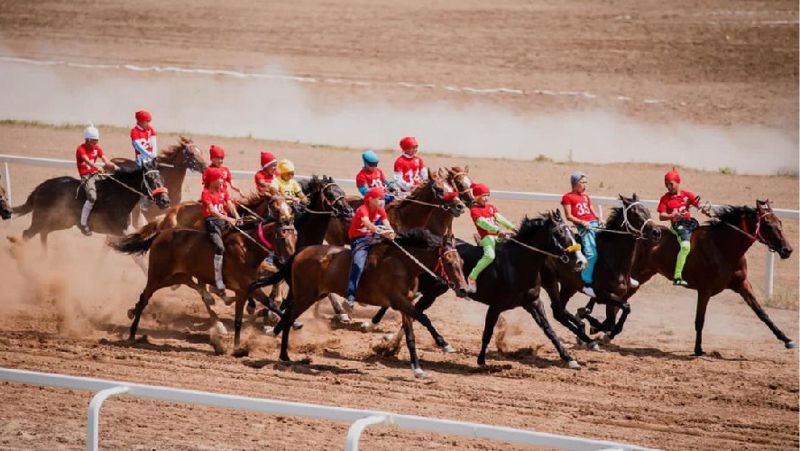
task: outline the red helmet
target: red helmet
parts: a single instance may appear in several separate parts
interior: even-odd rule
[[[488,186],[484,184],[480,183],[474,183],[471,185],[472,191],[474,196],[478,196],[488,194],[490,194],[490,190]]]
[[[365,196],[364,197],[364,201],[366,201],[372,198],[381,199],[385,198],[384,197],[384,190],[379,187],[374,187],[370,189],[369,189]]]
[[[135,113],[135,118],[137,122],[147,122],[152,120],[152,116],[151,115],[148,111],[144,110],[140,110]]]
[[[218,158],[223,158],[225,157],[225,153],[224,149],[220,146],[215,145],[211,145],[210,149],[209,150],[210,157],[211,159]]]
[[[400,146],[403,151],[406,151],[418,146],[417,140],[413,137],[408,136],[410,137],[405,137],[400,140]]]
[[[680,175],[677,170],[673,167],[673,169],[665,174],[664,178],[665,182],[670,181],[680,184],[681,183],[681,179]]]
[[[206,186],[207,186],[223,177],[222,171],[218,168],[212,166],[208,166],[206,170],[204,175],[205,175],[204,181]]]
[[[260,157],[261,168],[265,168],[268,166],[273,164],[277,164],[277,161],[273,154],[269,152],[261,152]]]

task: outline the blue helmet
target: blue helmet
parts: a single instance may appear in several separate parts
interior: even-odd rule
[[[377,166],[379,159],[376,153],[370,149],[366,149],[362,154],[362,159],[365,166]]]

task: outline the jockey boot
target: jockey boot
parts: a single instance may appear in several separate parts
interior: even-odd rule
[[[215,288],[215,293],[222,297],[226,296],[225,295],[225,287],[223,279],[223,275],[222,271],[223,265],[223,255],[214,254],[214,260]]]
[[[584,294],[590,297],[590,298],[594,298],[597,296],[596,295],[593,289],[590,285],[586,284],[582,287],[581,292]]]
[[[466,289],[467,294],[468,293],[473,294],[477,292],[477,289],[476,280],[469,278],[468,279],[468,285]]]
[[[80,219],[80,223],[79,227],[81,231],[84,235],[89,236],[92,234],[91,230],[88,225],[88,219],[93,207],[94,203],[86,200],[82,208]]]
[[[631,277],[630,280],[630,288],[633,289],[637,288],[640,286],[640,282],[635,279]]]

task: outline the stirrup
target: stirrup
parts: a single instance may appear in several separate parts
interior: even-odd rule
[[[676,286],[680,286],[687,287],[688,285],[688,283],[684,280],[681,278],[675,278],[673,281],[673,285]]]

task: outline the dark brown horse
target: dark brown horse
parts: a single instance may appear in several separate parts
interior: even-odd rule
[[[649,211],[639,200],[635,192],[631,198],[619,196],[623,206],[613,208],[602,230],[598,231],[596,240],[598,257],[593,274],[594,283],[593,288],[598,298],[618,303],[629,290],[634,253],[637,240],[647,239],[655,242],[661,239],[661,231],[652,220]],[[542,285],[548,294],[554,318],[571,331],[584,343],[594,350],[598,348],[597,343],[586,334],[581,320],[567,311],[566,305],[572,297],[581,290],[583,283],[580,273],[558,259],[549,258],[542,269]]]
[[[4,220],[10,219],[12,215],[12,210],[7,198],[7,194],[4,188],[0,182],[0,217]],[[1,182],[1,176],[0,179]]]
[[[416,229],[399,234],[394,242],[384,241],[375,244],[371,251],[356,293],[356,301],[370,305],[390,307],[401,312],[406,339],[415,375],[421,377],[425,375],[420,366],[416,351],[412,321],[416,320],[428,329],[438,345],[444,349],[450,347],[436,330],[427,316],[414,308],[413,298],[417,290],[418,275],[435,267],[437,278],[447,279],[460,297],[466,295],[466,283],[463,273],[463,264],[454,247],[454,238],[443,239],[426,230]],[[346,247],[320,245],[308,247],[298,253],[275,275],[257,284],[272,284],[282,280],[290,280],[291,296],[286,302],[285,315],[275,328],[273,333],[283,332],[280,359],[289,362],[288,349],[289,330],[287,326],[320,299],[332,292],[344,296],[352,260],[350,252]],[[413,260],[406,252],[412,254]]]
[[[148,280],[135,307],[128,312],[133,321],[130,330],[130,340],[134,339],[141,315],[153,293],[162,288],[179,284],[195,287],[197,283],[205,285],[214,283],[213,255],[214,247],[205,232],[185,229],[169,229],[144,238],[137,236],[129,236],[110,245],[118,251],[129,254],[141,254],[149,251]],[[238,349],[244,308],[250,292],[249,287],[257,278],[260,264],[272,250],[280,259],[287,259],[295,252],[296,232],[291,223],[270,222],[254,222],[242,227],[242,232],[229,232],[224,235],[225,253],[223,272],[225,287],[234,292],[235,312],[235,329],[234,344]]]
[[[109,235],[122,236],[129,223],[131,212],[142,196],[154,201],[161,208],[168,208],[170,204],[167,190],[164,186],[154,161],[141,168],[122,167],[112,174],[98,175],[97,188],[97,200],[89,218],[89,223],[93,231]],[[13,213],[23,215],[33,211],[31,227],[23,232],[23,239],[27,240],[39,233],[43,247],[47,242],[47,235],[52,232],[78,226],[82,206],[85,200],[85,194],[78,179],[66,176],[49,179],[40,184],[31,192],[25,204],[13,208]]]
[[[788,349],[797,347],[772,321],[756,299],[752,286],[748,279],[746,252],[757,241],[765,245],[772,251],[777,252],[782,259],[789,258],[793,250],[783,234],[781,221],[774,213],[768,201],[757,200],[755,208],[747,206],[725,206],[714,208],[712,215],[716,218],[693,232],[691,240],[691,249],[683,274],[689,288],[697,291],[697,304],[695,322],[696,338],[694,350],[695,355],[702,355],[702,333],[707,305],[711,297],[729,288],[740,295],[759,318]],[[662,236],[659,242],[638,241],[631,275],[643,284],[657,274],[672,280],[679,246],[674,234],[666,227],[661,226]],[[615,325],[616,309],[613,305],[607,309],[607,318],[602,329],[612,333],[615,328],[621,330],[621,325]],[[626,302],[639,289],[633,289],[625,297]]]

